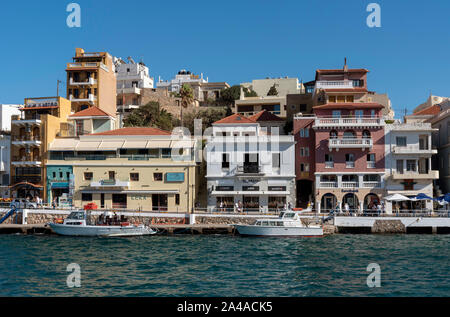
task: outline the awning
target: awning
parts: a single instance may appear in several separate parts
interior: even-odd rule
[[[179,193],[179,190],[108,190],[100,189],[96,190],[90,189],[84,189],[80,191],[83,193],[110,193],[131,194],[175,194]]]
[[[76,147],[76,150],[79,151],[93,151],[97,150],[101,142],[102,141],[80,141]]]
[[[146,148],[147,142],[147,140],[126,140],[122,147],[123,148],[140,149]]]
[[[388,201],[407,201],[411,200],[411,199],[403,195],[399,194],[392,194],[394,195],[386,196],[384,199]]]
[[[98,149],[101,150],[116,150],[122,148],[124,141],[123,140],[121,141],[102,141]]]
[[[146,146],[146,148],[156,149],[161,148],[170,148],[170,145],[171,141],[169,140],[149,140]]]
[[[72,139],[56,138],[50,145],[49,150],[54,151],[74,151],[76,147],[79,142],[80,141],[76,139]]]
[[[18,183],[17,183],[8,187],[12,188],[17,186],[21,187],[22,186],[30,186],[36,188],[41,188],[44,186],[40,185],[27,182],[20,182]]]

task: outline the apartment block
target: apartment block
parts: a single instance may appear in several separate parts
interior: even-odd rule
[[[116,82],[115,67],[112,56],[106,52],[96,52],[90,53],[86,52],[81,48],[76,48],[75,55],[72,62],[67,64],[66,72],[67,74],[67,97],[72,103],[72,111],[77,112],[93,106],[97,107],[111,114],[116,114]]]
[[[20,116],[13,116],[11,123],[11,191],[12,197],[27,198],[33,199],[37,196],[46,200],[45,177],[45,166],[47,159],[48,146],[55,138],[59,130],[62,123],[67,122],[67,118],[70,114],[71,110],[71,104],[69,100],[61,97],[42,97],[38,98],[26,98],[22,108]]]

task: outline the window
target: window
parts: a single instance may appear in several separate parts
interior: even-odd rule
[[[405,137],[396,137],[396,146],[401,147],[406,147],[407,143],[407,138]]]
[[[371,137],[370,131],[366,130],[364,130],[362,134],[363,138],[370,139]]]
[[[52,172],[52,178],[55,179],[56,177],[56,172]]]
[[[325,162],[333,162],[333,158],[332,154],[325,154]]]
[[[407,160],[406,162],[407,166],[406,166],[407,171],[410,171],[415,172],[416,170],[416,161],[414,160]]]
[[[82,193],[81,200],[84,201],[92,201],[92,193]]]
[[[335,118],[340,118],[341,116],[341,111],[339,110],[333,110],[332,113],[332,117]]]
[[[229,158],[230,154],[228,153],[223,153],[222,156],[222,169],[229,169],[230,165],[230,160]]]
[[[354,131],[348,130],[343,133],[343,138],[346,139],[352,139],[356,138],[356,133]]]
[[[66,178],[69,179],[70,179],[70,172],[66,172]]]
[[[363,117],[363,110],[355,110],[355,115],[358,119],[359,118]]]
[[[115,171],[109,171],[108,174],[110,180],[114,180],[115,178]]]
[[[336,96],[329,96],[329,103],[335,103],[336,101]]]
[[[340,103],[345,103],[345,96],[337,96],[337,102]]]
[[[300,137],[303,137],[308,138],[309,136],[309,129],[307,128],[304,128],[300,129]]]
[[[309,172],[309,163],[305,163],[304,166],[304,170],[305,172]]]
[[[280,153],[272,153],[272,167],[275,168],[280,168]]]
[[[130,181],[139,181],[139,173],[130,173]]]
[[[353,95],[350,95],[346,96],[346,102],[351,103],[355,102],[354,101],[354,96]]]
[[[175,194],[175,204],[178,205],[180,204],[180,195],[179,194]]]
[[[84,172],[84,180],[89,181],[93,179],[93,173],[91,172]]]
[[[171,156],[171,149],[169,148],[163,148],[162,151],[162,158],[170,158]]]
[[[63,172],[59,172],[59,178],[61,178],[62,180],[63,176]]]
[[[375,154],[373,153],[369,154],[367,154],[367,161],[370,162],[375,162]]]
[[[396,167],[397,173],[402,174],[403,174],[403,167],[404,165],[403,160],[397,160],[396,163]]]
[[[161,173],[153,173],[154,179],[156,181],[162,181],[163,177],[163,174]]]
[[[346,161],[351,162],[355,161],[354,160],[354,154],[350,153],[345,155],[346,159]]]
[[[331,132],[330,130],[330,139],[337,139],[338,135],[336,130],[332,130]]]
[[[304,153],[306,157],[309,157],[309,147],[305,147],[304,149]]]

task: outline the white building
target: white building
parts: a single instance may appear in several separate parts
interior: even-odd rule
[[[208,211],[236,211],[235,205],[242,206],[242,211],[274,211],[282,208],[286,203],[295,206],[295,147],[294,137],[289,135],[279,135],[273,126],[269,133],[266,128],[262,128],[259,122],[238,114],[235,114],[215,122],[212,126],[212,135],[208,137],[206,148],[207,171]]]
[[[208,83],[208,78],[204,79],[203,77],[203,73],[202,72],[200,76],[198,75],[193,74],[189,71],[187,71],[183,69],[179,71],[175,77],[175,78],[170,81],[163,81],[159,78],[157,85],[158,88],[165,88],[170,92],[174,92],[178,93],[180,90],[183,84],[188,83],[186,84],[193,83]]]
[[[11,131],[11,116],[16,115],[20,115],[21,113],[19,109],[20,109],[21,105],[9,104],[0,104],[0,131]]]
[[[439,171],[431,169],[431,159],[432,155],[437,153],[437,150],[432,148],[432,128],[430,123],[407,121],[404,123],[396,122],[392,124],[385,124],[385,154],[386,178],[385,187],[387,195],[398,193],[408,197],[412,197],[422,193],[433,198],[433,180],[439,179]],[[433,204],[431,200],[424,201],[397,203],[397,205],[387,202],[386,211],[388,213],[395,211],[400,205],[405,204],[407,208],[418,209],[426,208],[433,209]]]
[[[0,135],[0,198],[9,198],[10,172],[10,159],[11,139],[10,135]]]

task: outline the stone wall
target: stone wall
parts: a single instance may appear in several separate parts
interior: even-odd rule
[[[399,220],[376,220],[371,230],[372,233],[406,233],[406,228],[404,224]]]
[[[214,217],[196,216],[195,219],[195,223],[198,224],[255,224],[256,218],[233,217]]]
[[[180,119],[180,107],[177,101],[178,99],[181,103],[181,99],[171,96],[168,91],[164,89],[159,89],[145,88],[141,90],[141,106],[153,101],[159,102],[160,106],[160,109],[164,109],[168,112],[172,114],[176,118]],[[198,107],[198,103],[196,103],[191,106],[183,110],[183,112],[187,112],[194,108]]]

